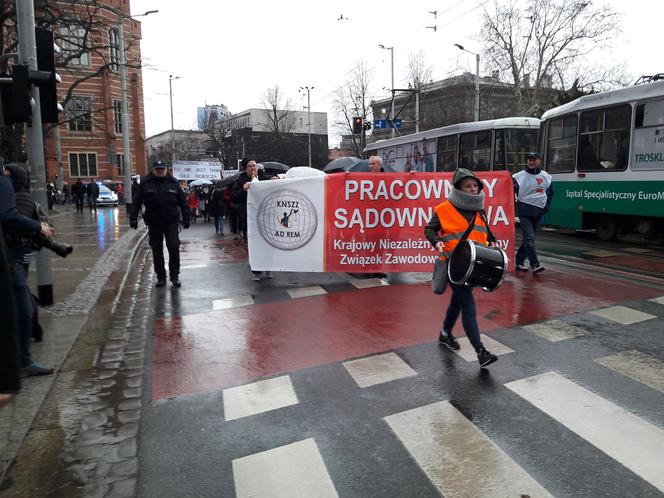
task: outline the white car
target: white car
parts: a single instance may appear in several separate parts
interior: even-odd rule
[[[114,206],[118,206],[119,200],[117,194],[105,186],[101,185],[99,188],[99,196],[97,200],[97,205],[100,206],[109,205]]]

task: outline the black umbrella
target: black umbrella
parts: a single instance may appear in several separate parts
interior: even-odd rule
[[[233,185],[235,182],[239,177],[240,173],[237,173],[229,177],[224,178],[222,181],[222,187],[226,187],[229,185]]]
[[[369,168],[368,159],[364,159],[358,161],[351,166],[348,170],[350,172],[368,172]],[[385,165],[381,166],[385,172],[396,172],[392,167]]]
[[[333,160],[329,163],[323,169],[324,172],[329,173],[346,170],[350,168],[350,167],[361,159],[357,157],[345,156],[347,157],[341,157]]]
[[[265,171],[271,171],[278,172],[282,173],[287,171],[290,167],[284,164],[277,162],[267,161],[269,162],[264,162],[260,163],[263,165]]]

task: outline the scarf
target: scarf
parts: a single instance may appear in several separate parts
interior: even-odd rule
[[[475,212],[484,210],[484,202],[485,196],[483,191],[478,194],[471,194],[454,188],[448,198],[454,207],[461,210]]]

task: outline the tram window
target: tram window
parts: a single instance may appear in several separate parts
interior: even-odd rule
[[[505,140],[505,130],[495,130],[494,149],[494,157],[493,170],[503,170],[507,169],[505,150],[506,149]]]
[[[516,129],[508,129],[504,130],[505,144],[505,158],[503,167],[499,168],[497,162],[494,166],[494,169],[506,169],[513,173],[517,172],[526,167],[528,153],[537,150],[537,146],[538,130]],[[496,140],[496,146],[498,146],[498,138]],[[498,130],[496,136],[498,137]]]
[[[664,125],[664,100],[657,100],[642,104],[636,106],[635,128],[638,128],[652,126],[659,126]]]
[[[454,171],[457,166],[457,136],[455,135],[445,137],[438,138],[437,171]]]
[[[579,148],[578,171],[620,171],[626,169],[628,158],[631,118],[631,107],[627,105],[621,105],[606,109],[585,112],[581,114],[581,120],[582,126],[579,138]],[[590,123],[598,125],[594,128],[583,126]]]
[[[491,130],[461,135],[460,144],[460,162],[459,167],[465,168],[478,171],[487,171],[490,169],[491,149]]]
[[[573,172],[574,168],[576,156],[577,119],[575,115],[550,121],[549,123],[545,169],[551,173]]]

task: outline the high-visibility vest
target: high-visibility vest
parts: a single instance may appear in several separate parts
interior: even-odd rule
[[[445,201],[434,208],[442,228],[442,241],[444,242],[443,259],[449,258],[455,248],[468,228],[470,224],[454,206],[450,201]],[[478,213],[475,218],[475,223],[473,228],[466,239],[475,241],[488,246],[488,231],[483,219]]]

